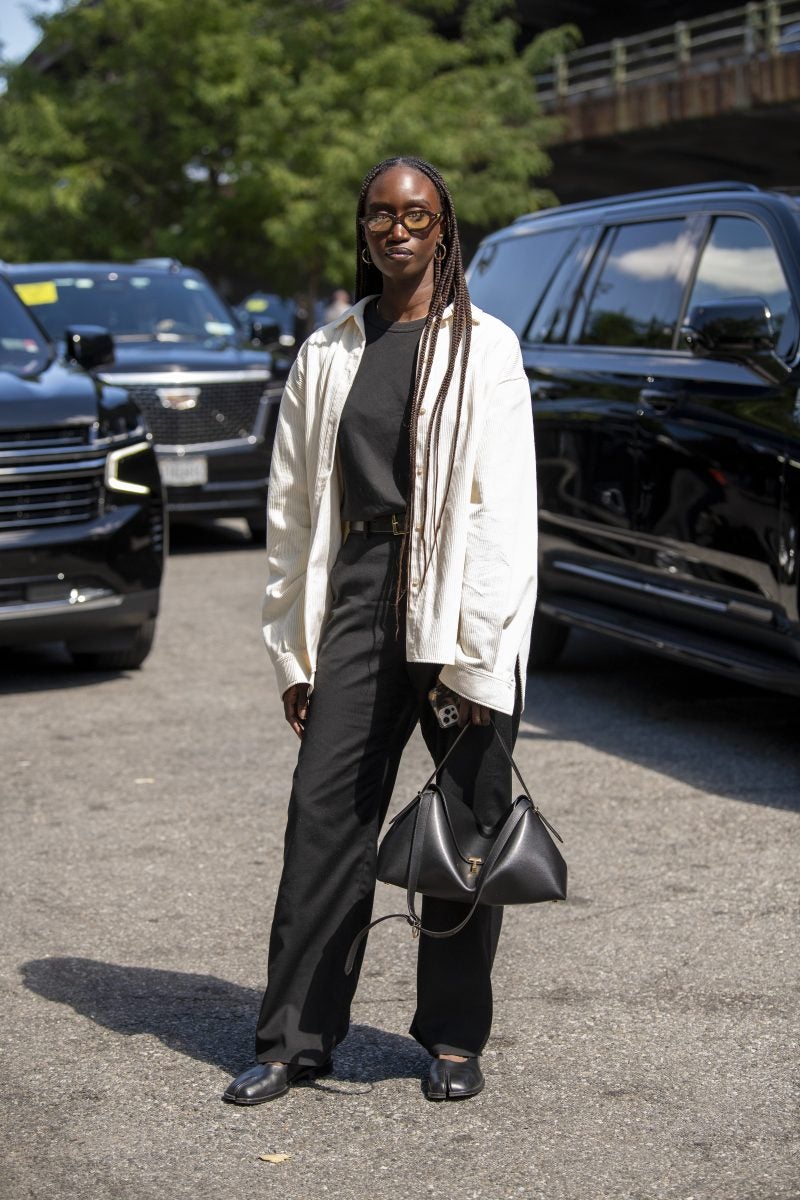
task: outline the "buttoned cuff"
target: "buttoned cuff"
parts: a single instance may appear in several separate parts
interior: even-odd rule
[[[506,680],[494,675],[457,664],[443,666],[439,674],[442,683],[463,698],[491,709],[509,715],[513,715],[516,696],[516,686],[514,678]]]
[[[287,689],[296,684],[304,683],[309,684],[310,680],[309,674],[303,668],[295,656],[287,653],[273,658],[273,662],[280,696],[283,697]]]

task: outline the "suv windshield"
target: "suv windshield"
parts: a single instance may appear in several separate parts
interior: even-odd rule
[[[235,328],[230,312],[211,288],[201,279],[179,274],[160,275],[142,272],[88,271],[67,275],[55,272],[50,276],[32,275],[26,280],[23,272],[15,270],[16,288],[22,299],[32,307],[39,319],[53,337],[60,337],[66,327],[79,324],[93,324],[108,327],[117,341],[208,341],[233,336]]]
[[[51,356],[51,348],[30,315],[5,280],[0,279],[0,370],[25,375],[33,373],[43,368]]]

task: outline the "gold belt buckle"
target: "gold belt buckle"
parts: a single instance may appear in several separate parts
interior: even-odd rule
[[[391,514],[391,518],[392,532],[394,536],[403,536],[404,530],[400,526],[396,514]]]
[[[467,859],[470,865],[469,874],[472,875],[477,873],[483,861],[480,857],[471,856]]]

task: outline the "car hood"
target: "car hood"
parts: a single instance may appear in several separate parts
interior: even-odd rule
[[[103,388],[91,376],[58,363],[53,363],[37,375],[22,377],[10,371],[0,371],[0,429],[32,429],[68,425],[90,425],[97,421],[103,402]]]
[[[123,383],[126,376],[194,372],[211,374],[232,371],[251,371],[266,378],[272,371],[272,359],[268,353],[228,344],[207,346],[190,343],[133,343],[115,342],[115,362],[102,368],[102,378],[113,382],[118,375]]]

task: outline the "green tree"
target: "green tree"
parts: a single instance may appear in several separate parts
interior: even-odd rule
[[[32,60],[9,71],[7,92],[0,102],[0,252],[5,258],[129,257],[172,253],[223,278],[249,275],[280,291],[352,282],[354,201],[361,178],[375,161],[394,153],[420,154],[438,164],[450,182],[462,223],[479,231],[553,200],[534,183],[550,169],[544,146],[553,133],[553,122],[538,111],[532,77],[577,36],[568,28],[549,32],[518,52],[518,30],[506,0],[465,0],[455,36],[442,32],[441,18],[456,16],[455,0],[347,0],[101,0],[71,3],[56,15],[39,17],[43,40]]]

